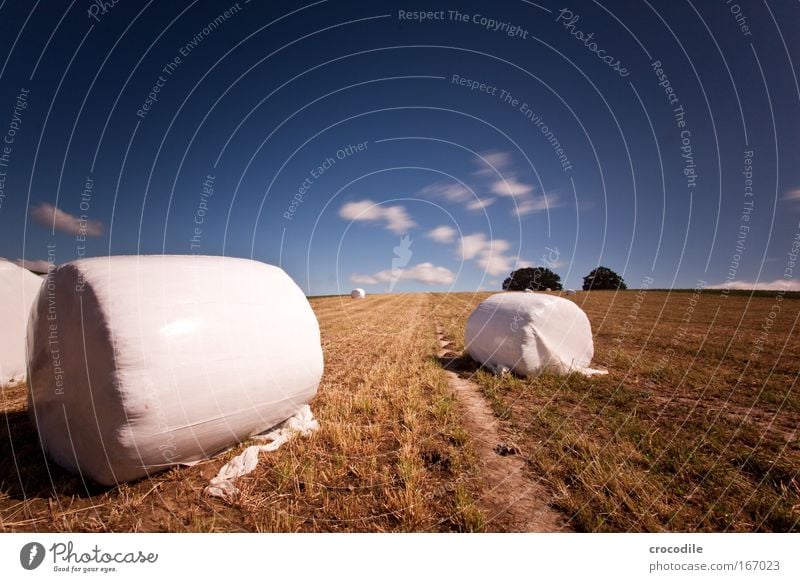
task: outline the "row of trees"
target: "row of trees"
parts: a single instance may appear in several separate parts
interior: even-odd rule
[[[515,270],[504,281],[502,286],[503,290],[512,291],[523,291],[529,289],[536,291],[545,290],[563,290],[560,276],[546,267],[526,267]],[[627,289],[624,279],[618,274],[609,268],[601,266],[592,270],[588,275],[583,278],[583,290],[590,290],[594,289],[605,290]]]

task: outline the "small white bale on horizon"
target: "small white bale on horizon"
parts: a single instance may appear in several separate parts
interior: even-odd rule
[[[350,295],[352,299],[364,299],[366,295],[364,289],[359,288],[355,288],[357,289],[352,290]]]
[[[465,342],[469,356],[494,371],[510,370],[522,376],[529,376],[544,371],[565,374],[576,371],[588,375],[607,372],[589,369],[593,354],[593,341],[590,323],[585,313],[573,302],[557,296],[519,293],[499,293],[490,297],[478,305],[468,319],[465,332]]]
[[[26,332],[31,308],[42,285],[42,279],[30,271],[6,260],[0,260],[0,386],[22,382],[26,377]]]
[[[577,292],[573,289],[567,289],[566,291],[566,295],[570,295],[569,296],[577,294],[575,293]]]
[[[177,464],[190,464],[208,458],[291,417],[314,397],[324,369],[318,322],[303,292],[281,268],[245,259],[202,256],[119,256],[80,260],[60,266],[52,272],[32,310],[28,336],[29,379],[28,406],[45,452],[59,465],[105,486],[142,478]]]

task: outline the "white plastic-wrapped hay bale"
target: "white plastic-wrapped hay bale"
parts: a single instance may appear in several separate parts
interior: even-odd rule
[[[465,343],[471,357],[491,369],[498,372],[509,370],[525,376],[547,371],[563,374],[575,371],[587,374],[603,373],[588,367],[593,356],[593,340],[589,321],[585,313],[573,302],[556,296],[513,292],[496,294],[479,304],[468,318],[465,334]]]
[[[49,277],[32,312],[28,335],[30,379],[29,406],[45,451],[60,465],[107,486],[136,479],[177,464],[190,463],[209,457],[292,416],[315,395],[324,367],[317,320],[300,288],[280,268],[244,259],[195,256],[121,256],[81,260],[60,266]]]
[[[0,386],[24,381],[26,374],[26,358],[25,351],[26,331],[31,308],[42,284],[41,278],[31,272],[8,261],[0,259]]]
[[[352,290],[350,295],[352,299],[364,299],[366,294],[364,290],[365,289],[357,288],[353,290]]]
[[[566,295],[571,296],[576,294],[576,291],[573,289],[567,289],[566,291]]]

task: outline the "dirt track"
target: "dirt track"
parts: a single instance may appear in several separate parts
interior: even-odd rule
[[[477,455],[483,494],[477,502],[480,508],[487,516],[487,529],[495,531],[524,532],[541,532],[568,531],[568,527],[562,515],[549,506],[551,496],[545,486],[537,482],[526,466],[519,449],[510,439],[481,393],[479,387],[468,378],[469,370],[465,370],[461,359],[446,348],[450,343],[444,336],[441,326],[437,325],[437,333],[441,349],[438,355],[443,365],[450,385],[456,394],[464,414],[463,422],[473,436],[474,447]]]

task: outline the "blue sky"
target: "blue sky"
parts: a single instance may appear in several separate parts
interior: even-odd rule
[[[310,295],[346,292],[358,285],[370,292],[496,289],[516,266],[545,264],[561,275],[566,287],[580,287],[582,277],[598,264],[614,268],[635,288],[651,276],[653,287],[694,287],[700,280],[709,284],[774,286],[779,280],[799,289],[795,272],[787,276],[787,254],[800,230],[800,91],[797,80],[800,40],[790,32],[800,13],[798,4],[549,2],[371,3],[330,2],[302,3],[230,2],[120,3],[103,11],[88,2],[4,3],[0,9],[0,134],[13,140],[0,164],[0,256],[36,262],[52,254],[58,264],[86,256],[150,253],[231,255],[280,264]],[[430,11],[422,22],[414,11]]]

